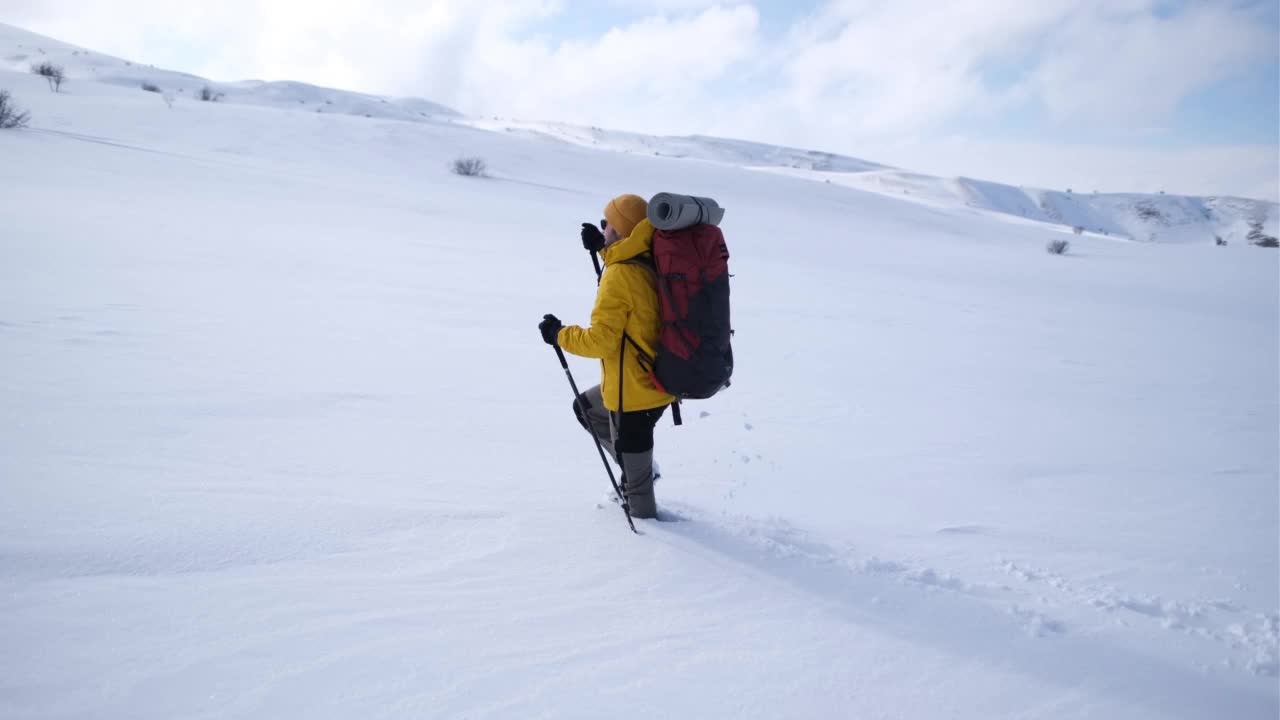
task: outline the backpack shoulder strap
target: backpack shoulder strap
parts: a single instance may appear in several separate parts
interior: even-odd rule
[[[645,253],[619,263],[640,266],[646,268],[653,279],[656,291],[659,284],[659,276],[654,258],[651,253]],[[631,343],[636,352],[642,368],[646,372],[652,372],[654,359],[650,356],[628,335],[624,332],[624,348],[626,343]],[[672,417],[675,425],[679,426],[683,424],[680,410],[682,409],[678,397],[672,404]]]
[[[654,260],[651,254],[646,253],[619,263],[625,265],[631,265],[643,267],[647,270],[656,293],[660,288],[660,277]]]
[[[619,264],[634,265],[645,267],[651,271],[656,277],[657,273],[656,263],[651,253],[646,252],[619,263]]]
[[[631,265],[643,267],[647,269],[653,281],[656,292],[659,278],[654,260],[650,253],[645,253],[618,263],[624,265]],[[654,359],[640,347],[638,343],[624,332],[624,347],[627,342],[632,344],[641,360],[642,368],[647,372],[651,371]]]

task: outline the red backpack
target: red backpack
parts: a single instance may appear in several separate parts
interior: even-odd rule
[[[729,385],[733,368],[729,300],[728,250],[720,228],[711,224],[698,224],[683,229],[656,231],[653,240],[651,267],[655,270],[662,325],[656,355],[648,368],[650,376],[659,389],[680,399],[707,399]]]

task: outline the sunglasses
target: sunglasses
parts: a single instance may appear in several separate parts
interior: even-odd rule
[[[603,231],[608,229],[608,223],[606,219],[601,219],[599,222],[600,229]]]

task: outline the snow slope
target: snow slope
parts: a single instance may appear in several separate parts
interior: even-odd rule
[[[777,146],[745,141],[700,136],[674,137],[655,136],[593,127],[584,127],[563,123],[494,119],[464,119],[459,122],[483,129],[561,141],[595,149],[718,162],[732,165],[800,168],[822,172],[863,172],[887,169],[884,165],[830,153]]]
[[[32,65],[48,60],[64,68],[69,81],[63,91],[75,94],[78,81],[111,84],[141,92],[144,84],[154,87],[152,102],[159,103],[167,97],[170,102],[197,101],[202,90],[206,87],[224,103],[256,105],[321,113],[356,115],[364,117],[416,121],[460,117],[455,110],[418,98],[392,98],[320,87],[298,82],[267,82],[255,80],[228,83],[211,81],[194,75],[160,69],[99,53],[0,23],[0,69],[19,73],[29,71]]]
[[[1146,242],[1215,244],[1219,238],[1229,245],[1251,245],[1250,233],[1256,231],[1273,238],[1280,236],[1280,206],[1273,202],[1233,197],[1203,197],[1125,193],[1082,193],[1025,188],[969,178],[942,178],[892,169],[853,173],[788,169],[777,166],[761,166],[763,170],[813,179],[886,195],[929,206],[952,209],[964,208],[981,213],[1004,215],[1069,228],[1078,228],[1087,233]]]
[[[930,718],[1275,718],[1280,657],[1277,253],[1243,245],[1125,243],[1085,234],[1063,258],[1044,253],[1043,242],[1071,231],[1004,214],[691,159],[613,153],[423,117],[412,123],[242,103],[163,102],[130,86],[78,77],[58,96],[23,69],[0,77],[33,116],[33,128],[0,136],[0,718],[837,717]],[[534,328],[543,312],[585,323],[596,285],[575,233],[615,192],[712,194],[723,203],[734,266],[735,385],[720,397],[686,407],[686,427],[659,426],[660,500],[671,520],[627,533],[590,443],[572,419],[564,374]],[[446,166],[461,153],[486,157],[493,178],[457,178]],[[580,384],[598,378],[598,363],[572,360]]]

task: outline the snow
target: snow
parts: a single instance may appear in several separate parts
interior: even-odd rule
[[[694,135],[683,137],[656,136],[592,127],[584,127],[563,123],[498,119],[469,118],[459,121],[474,127],[496,131],[551,139],[596,149],[726,163],[739,166],[762,165],[773,167],[800,168],[821,172],[857,173],[885,169],[883,165],[830,153],[769,145],[759,143]]]
[[[220,97],[218,102],[294,109],[318,113],[341,114],[408,121],[422,121],[461,118],[453,109],[418,98],[393,98],[320,87],[298,82],[268,82],[253,80],[230,83],[212,81],[189,74],[159,69],[61,42],[0,23],[0,71],[28,72],[33,63],[48,61],[63,67],[70,83],[77,81],[110,84],[141,91],[145,83],[159,90],[152,97],[152,102],[160,102],[160,97],[167,97],[172,101],[197,101],[204,87]]]
[[[1123,229],[1126,208],[1149,201],[1175,227],[1189,227],[1202,205],[1244,227],[1251,212],[1274,224],[1276,206],[1236,199],[1052,195],[1062,225],[1033,214],[1049,196],[890,169],[761,168],[760,148],[677,158],[483,126],[459,117],[321,113],[252,84],[214,104],[180,99],[171,107],[127,82],[97,81],[69,56],[70,82],[56,96],[24,67],[0,72],[0,85],[32,112],[32,128],[0,135],[0,638],[0,718],[514,717],[1274,718],[1280,708],[1280,552],[1278,255],[1242,242],[1132,242],[1068,229],[1089,211]],[[585,323],[596,285],[575,233],[615,193],[663,190],[715,196],[728,211],[723,225],[733,254],[736,375],[728,392],[685,409],[685,427],[658,426],[659,500],[671,522],[642,522],[634,537],[613,504],[595,451],[571,416],[568,383],[534,327],[544,312]],[[447,165],[460,154],[484,156],[493,178],[457,178]],[[30,51],[31,35],[0,25],[0,59]],[[580,385],[598,381],[598,363],[570,360]],[[1046,239],[1071,238],[1067,256],[1045,254]]]
[[[862,172],[840,172],[758,164],[760,170],[846,186],[924,205],[952,209],[965,208],[976,214],[995,214],[1073,229],[1099,236],[1160,243],[1215,243],[1219,237],[1229,245],[1250,245],[1249,233],[1256,229],[1272,237],[1280,236],[1280,215],[1276,203],[1242,198],[1113,193],[1083,193],[1024,188],[968,178],[940,178],[906,171],[887,169]]]
[[[1274,238],[1280,235],[1280,213],[1275,202],[1231,197],[1194,197],[1158,194],[1110,193],[1081,193],[1018,187],[970,178],[939,178],[840,155],[702,136],[661,137],[560,123],[464,118],[457,121],[474,127],[526,137],[550,139],[594,149],[713,162],[846,186],[930,206],[1012,216],[1104,236],[1151,242],[1206,243],[1249,244],[1250,232],[1256,230]]]

